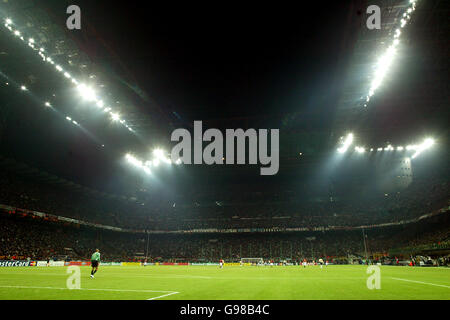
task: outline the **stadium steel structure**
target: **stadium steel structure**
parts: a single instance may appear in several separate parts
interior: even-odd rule
[[[280,141],[280,161],[282,169],[297,167],[308,168],[317,164],[319,159],[335,151],[338,138],[349,130],[355,130],[362,136],[371,137],[370,142],[384,144],[388,138],[373,126],[366,126],[364,120],[378,116],[374,101],[364,109],[364,98],[370,86],[370,78],[371,68],[387,42],[392,39],[392,35],[410,1],[405,0],[379,1],[361,1],[357,10],[364,11],[367,6],[375,4],[381,7],[381,30],[367,30],[365,23],[365,15],[361,14],[353,23],[359,29],[357,41],[353,43],[349,41],[345,45],[353,46],[353,54],[350,60],[345,62],[348,66],[346,76],[338,81],[344,81],[345,87],[337,104],[334,125],[328,129],[315,129],[310,120],[321,116],[316,114],[287,114],[275,117],[268,115],[226,119],[205,119],[210,127],[245,127],[249,124],[255,127],[279,127],[281,132]],[[97,42],[102,40],[88,23],[81,33],[74,35],[63,28],[65,21],[54,16],[52,11],[40,6],[38,1],[28,0],[4,1],[0,5],[1,19],[11,15],[24,33],[29,32],[41,44],[55,61],[69,62],[71,73],[93,76],[118,102],[119,108],[136,135],[123,138],[129,132],[111,133],[110,139],[115,141],[120,152],[142,148],[142,143],[162,143],[168,140],[170,130],[180,126],[175,117],[161,107],[140,89],[133,77],[126,69],[126,62],[122,62],[105,43],[103,52],[91,52],[86,44],[89,37],[96,37]],[[402,38],[407,43],[414,41],[414,35],[428,33],[427,43],[420,43],[423,50],[439,47],[444,53],[439,59],[431,61],[420,61],[420,54],[403,49],[395,63],[413,65],[419,63],[448,74],[449,56],[448,32],[449,28],[448,18],[450,5],[449,1],[437,0],[435,1],[419,1],[417,9]],[[36,93],[45,92],[49,87],[57,93],[65,90],[58,75],[47,71],[46,66],[35,65],[38,60],[28,56],[26,50],[15,44],[0,53],[0,69],[7,74],[21,75],[31,86],[35,85]],[[435,95],[430,109],[447,112],[448,94]],[[448,92],[448,83],[433,80],[427,84],[434,92]],[[224,165],[208,169],[207,176],[212,171],[215,176],[226,170]],[[402,103],[419,103],[420,93],[411,93],[409,100]],[[247,166],[233,168],[235,174],[240,175],[247,170]],[[388,76],[390,84],[404,80]],[[205,169],[191,168],[195,174],[203,174]],[[59,5],[63,8],[71,4],[70,1],[60,1]],[[375,95],[373,101],[383,95],[382,88]],[[87,117],[80,119],[81,124],[90,123]],[[407,143],[405,136],[399,143]],[[423,103],[431,104],[428,97]],[[404,122],[395,124],[404,127]],[[379,117],[390,117],[388,113]],[[3,123],[8,120],[2,115]],[[41,82],[45,77],[45,84],[35,82]],[[107,57],[98,59],[99,55]]]

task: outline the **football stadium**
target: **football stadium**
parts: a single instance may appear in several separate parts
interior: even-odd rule
[[[411,0],[351,0],[305,4],[299,11],[285,5],[185,5],[144,4],[143,0],[118,4],[108,1],[1,0],[0,6],[0,300],[137,300],[262,301],[261,305],[236,305],[223,308],[225,314],[268,314],[269,304],[263,301],[285,300],[450,300],[449,104],[450,100],[449,1]],[[213,316],[189,304],[177,314]]]

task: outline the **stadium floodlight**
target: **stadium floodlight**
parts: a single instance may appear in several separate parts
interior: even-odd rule
[[[104,106],[104,102],[102,100],[98,100],[100,101],[97,101],[97,105],[100,109],[101,108]]]
[[[89,101],[92,101],[96,99],[96,95],[94,90],[84,84],[80,84],[77,88],[79,92],[83,98]]]
[[[364,153],[365,152],[365,148],[363,147],[357,146],[356,148],[355,146],[355,151],[358,153]]]
[[[120,115],[116,113],[111,113],[111,117],[113,121],[119,121],[120,119]]]
[[[47,107],[51,107],[51,106],[50,102],[45,102],[45,106]]]
[[[155,156],[159,158],[163,158],[164,156],[164,151],[161,149],[157,149],[153,150],[154,157]]]
[[[345,153],[349,147],[353,142],[353,134],[351,133],[349,133],[346,137],[344,141],[342,142],[340,142],[344,145],[336,150],[340,153]]]
[[[129,162],[134,165],[138,167],[143,167],[142,161],[141,161],[137,159],[133,156],[129,154],[125,154],[127,155],[125,156],[128,162]]]
[[[390,46],[385,54],[381,57],[377,63],[376,68],[375,76],[371,84],[371,86],[369,92],[369,97],[373,95],[376,90],[381,84],[391,65],[395,55],[396,51],[395,46]]]
[[[423,152],[423,151],[428,149],[433,146],[435,142],[434,139],[430,138],[426,138],[423,143],[418,146],[415,153],[411,158],[413,159],[415,158]]]
[[[181,159],[177,159],[175,162],[176,165],[180,165],[181,163]]]
[[[376,150],[378,151],[382,151],[384,149],[382,148],[381,147]]]
[[[369,102],[369,98],[374,95],[375,92],[382,82],[390,68],[395,56],[396,52],[396,48],[400,42],[399,39],[401,35],[401,29],[403,29],[411,17],[411,12],[415,10],[416,1],[411,1],[409,7],[406,12],[403,13],[403,17],[400,21],[399,27],[395,30],[392,44],[388,47],[386,52],[382,55],[375,66],[375,70],[374,74],[373,79],[370,85],[369,92],[366,98],[366,102],[363,107],[367,107],[367,102]]]
[[[400,151],[404,150],[404,147],[403,146],[399,146],[398,145],[397,150]]]
[[[72,78],[72,76],[64,70],[62,66],[56,64],[51,58],[46,56],[47,55],[43,53],[46,51],[43,47],[35,47],[36,41],[33,37],[24,38],[18,28],[13,28],[12,26],[13,22],[11,18],[4,18],[4,26],[14,35],[18,37],[23,41],[27,43],[43,60],[55,66],[56,70],[60,72],[74,84],[78,87],[79,85],[78,81]],[[79,88],[83,97],[85,97],[87,100],[97,102],[97,98],[95,93],[92,89],[85,86],[79,87]],[[135,131],[129,128],[125,124],[125,120],[120,121],[131,133]],[[95,75],[89,75],[90,80],[91,79],[95,78]],[[73,65],[73,61],[68,60],[69,65]],[[101,87],[105,87],[102,84]],[[105,111],[108,112],[110,109]]]
[[[72,121],[73,124],[78,125],[78,123],[76,121]]]
[[[66,118],[68,121],[72,121],[72,119],[71,118],[67,116]]]
[[[23,85],[19,88],[23,91],[26,91],[27,90],[26,86]]]

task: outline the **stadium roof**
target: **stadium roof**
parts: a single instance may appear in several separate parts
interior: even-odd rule
[[[201,22],[194,22],[183,31],[178,26],[190,20],[177,14],[158,13],[162,17],[149,16],[150,21],[138,22],[126,19],[135,15],[135,20],[148,13],[137,12],[135,8],[112,6],[107,14],[96,16],[102,6],[91,1],[80,2],[83,12],[83,29],[77,33],[65,29],[65,9],[71,1],[42,1],[22,0],[4,2],[0,6],[2,18],[11,15],[24,34],[32,34],[35,41],[43,46],[55,62],[64,63],[72,75],[101,84],[101,90],[136,133],[131,134],[97,114],[88,113],[56,72],[51,72],[19,44],[10,41],[11,36],[2,37],[0,71],[13,80],[22,81],[36,96],[47,97],[60,106],[59,112],[76,120],[83,128],[90,143],[108,149],[105,155],[98,155],[103,150],[89,145],[76,134],[61,134],[61,143],[45,148],[44,155],[69,153],[74,164],[68,170],[57,168],[56,161],[46,163],[37,157],[25,157],[35,146],[25,145],[27,152],[16,155],[39,167],[69,178],[81,176],[84,170],[86,177],[79,182],[90,185],[89,177],[102,171],[104,177],[111,173],[125,152],[146,152],[154,146],[167,146],[171,130],[178,127],[189,127],[193,120],[203,120],[208,127],[227,128],[269,127],[281,129],[280,144],[281,175],[291,176],[291,170],[300,167],[307,173],[320,165],[320,160],[333,152],[340,135],[349,130],[356,132],[369,143],[397,142],[403,144],[431,132],[445,137],[448,96],[448,23],[449,3],[445,1],[421,1],[402,38],[400,50],[391,75],[373,98],[367,110],[361,106],[370,85],[371,67],[390,39],[409,2],[405,0],[369,2],[381,6],[382,30],[368,30],[365,26],[365,9],[369,3],[365,1],[354,1],[337,9],[333,31],[326,26],[316,29],[321,23],[294,21],[287,15],[285,29],[299,23],[303,29],[309,25],[312,30],[287,32],[279,41],[264,27],[260,33],[245,33],[239,38],[237,34],[249,16],[236,16],[236,27],[218,31],[217,39],[211,39],[210,35],[191,37],[189,33],[205,29]],[[221,166],[185,169],[197,177],[232,173],[239,181],[245,173],[249,178],[257,169],[248,166],[229,168]],[[25,108],[21,114],[26,122],[49,121],[49,115],[37,115]],[[227,31],[237,38],[236,43],[224,47],[218,45]],[[202,62],[207,55],[194,59],[198,52],[209,48],[211,55],[223,49],[223,53]],[[15,93],[9,97],[11,104],[23,103],[23,96]],[[281,66],[278,70],[254,71],[272,63]],[[255,17],[255,25],[262,26],[267,20]],[[254,50],[246,53],[254,45],[260,51],[261,59]],[[59,125],[46,122],[62,131],[66,123]],[[326,75],[315,76],[315,72],[321,69]],[[318,19],[333,16],[322,12]],[[242,94],[239,90],[252,92],[253,96]],[[245,44],[248,38],[254,37],[254,43]],[[262,96],[255,103],[251,100],[258,95]],[[187,87],[177,96],[172,93]],[[288,91],[305,85],[294,93]],[[200,90],[208,81],[213,84]],[[10,146],[21,139],[13,138]],[[127,46],[134,41],[133,48],[128,50]],[[295,59],[304,61],[294,66]],[[70,139],[66,147],[62,139]],[[150,48],[155,51],[140,54]],[[142,70],[148,64],[152,70]],[[206,18],[209,24],[214,17]],[[273,15],[281,15],[276,9]],[[252,86],[252,79],[258,86]]]

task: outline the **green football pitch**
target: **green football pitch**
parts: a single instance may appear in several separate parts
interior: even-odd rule
[[[220,269],[214,266],[148,266],[144,267],[134,266],[101,266],[94,279],[90,278],[90,267],[80,267],[81,273],[80,289],[68,289],[66,284],[68,278],[67,267],[8,267],[0,268],[0,299],[4,300],[11,299],[66,300],[70,299],[83,300],[93,299],[98,300],[168,300],[172,299],[193,300],[267,300],[338,299],[403,299],[450,299],[450,269],[440,268],[401,267],[380,266],[380,289],[368,290],[367,283],[369,275],[366,266],[335,266],[326,267],[312,266],[305,268],[297,266],[251,267],[230,266]]]

